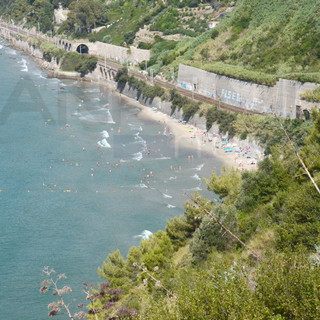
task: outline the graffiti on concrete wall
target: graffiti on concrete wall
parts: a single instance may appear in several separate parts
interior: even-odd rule
[[[264,101],[262,99],[254,98],[253,97],[252,101],[248,101],[245,103],[246,109],[253,110],[257,110],[261,111],[263,108]]]
[[[177,83],[179,84],[178,85],[182,88],[188,90],[193,90],[194,88],[193,89],[193,84],[186,82],[181,81]]]
[[[230,90],[225,89],[221,89],[221,94],[220,96],[221,100],[227,103],[233,104],[240,105],[244,102],[242,97],[241,94],[238,93]]]
[[[212,91],[212,92],[205,90],[199,90],[199,93],[208,97],[215,99],[217,96],[215,90]]]

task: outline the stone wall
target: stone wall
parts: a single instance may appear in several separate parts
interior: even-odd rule
[[[302,116],[302,110],[309,110],[317,104],[308,102],[300,99],[300,94],[306,90],[313,89],[320,85],[312,83],[303,83],[296,81],[281,79],[272,87],[239,80],[231,78],[181,64],[179,67],[178,81],[178,85],[183,88],[205,95],[229,104],[249,110],[253,110],[265,113],[271,113],[271,109],[281,116],[291,118]]]

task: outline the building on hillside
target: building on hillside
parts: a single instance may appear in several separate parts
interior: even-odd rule
[[[210,21],[208,25],[208,28],[211,29],[216,27],[219,23],[219,21]]]

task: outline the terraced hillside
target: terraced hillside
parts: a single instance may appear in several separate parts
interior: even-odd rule
[[[320,0],[294,0],[290,1],[272,0],[268,1],[258,0],[239,0],[234,11],[228,16],[212,31],[207,32],[193,42],[183,56],[178,60],[207,70],[267,84],[271,84],[278,77],[292,78],[297,80],[319,82],[320,52]]]

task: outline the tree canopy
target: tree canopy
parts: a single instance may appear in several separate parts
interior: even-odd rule
[[[81,0],[72,2],[69,7],[70,11],[67,20],[63,22],[59,32],[65,32],[63,33],[73,34],[76,36],[88,35],[95,28],[105,24],[107,22],[107,18],[106,9],[103,3],[97,0]]]

